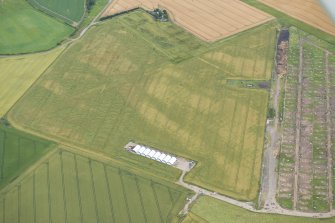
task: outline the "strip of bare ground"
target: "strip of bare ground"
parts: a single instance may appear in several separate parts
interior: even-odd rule
[[[331,119],[330,98],[330,79],[329,74],[330,76],[329,65],[329,53],[327,50],[325,58],[326,70],[326,81],[327,85],[326,89],[327,113],[327,154],[328,158],[327,161],[328,181],[328,200],[331,211],[333,208],[333,175],[332,171],[333,165],[331,142],[332,144],[331,131],[332,133],[331,124]]]
[[[293,209],[295,210],[297,209],[298,193],[298,185],[299,169],[300,163],[299,165],[300,158],[299,160],[300,148],[300,135],[301,115],[301,107],[302,89],[302,85],[303,65],[303,41],[301,38],[299,41],[299,49],[300,53],[299,60],[299,68],[298,89],[297,109],[296,120],[296,143],[295,154],[296,160],[295,158],[294,182],[293,203]]]

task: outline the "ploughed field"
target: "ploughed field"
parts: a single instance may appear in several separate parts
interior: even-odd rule
[[[112,223],[127,222],[175,222],[178,213],[184,205],[186,197],[190,195],[188,191],[178,186],[135,174],[112,164],[108,164],[76,154],[60,150],[56,150],[53,155],[37,166],[31,171],[26,173],[18,180],[0,193],[0,218],[2,223],[14,223],[23,222],[27,223],[40,222],[66,222],[77,223],[108,222]]]
[[[239,199],[252,200],[257,197],[267,108],[268,92],[264,89],[250,89],[234,87],[226,84],[228,79],[269,80],[271,74],[276,34],[274,24],[268,24],[249,31],[228,40],[211,44],[199,40],[171,23],[156,22],[147,14],[141,11],[137,11],[124,15],[115,17],[91,29],[83,38],[66,50],[19,102],[7,116],[14,126],[46,136],[63,143],[102,152],[121,161],[152,172],[159,172],[174,181],[177,171],[164,165],[126,152],[122,148],[130,140],[198,161],[197,165],[186,177],[187,181]]]
[[[238,0],[184,0],[180,1],[174,0],[115,0],[106,10],[102,16],[109,16],[121,13],[139,7],[152,10],[157,7],[167,9],[172,20],[181,27],[197,36],[203,40],[212,42],[235,34],[257,26],[273,19],[273,17]]]
[[[320,1],[316,0],[293,0],[295,1],[287,0],[257,0],[282,12],[302,21],[314,27],[335,36],[335,26],[334,22],[330,16],[328,15],[326,10],[321,5]]]
[[[331,209],[334,201],[333,197],[334,179],[333,175],[334,167],[332,154],[334,151],[333,141],[334,136],[332,124],[334,115],[332,90],[334,73],[333,66],[334,56],[325,49],[318,48],[318,46],[311,44],[309,36],[301,31],[291,27],[290,32],[291,33],[290,42],[288,64],[289,71],[285,81],[285,90],[282,129],[281,149],[279,161],[278,200],[281,205],[286,208],[291,208],[303,211],[314,211],[325,212]]]
[[[66,37],[70,35],[74,30],[73,28],[58,21],[36,10],[24,0],[12,0],[8,1],[0,1],[0,13],[1,17],[0,24],[0,54],[11,54],[35,52],[49,49],[55,46]]]
[[[48,52],[31,55],[27,55],[4,58],[0,58],[0,90],[0,117],[4,116],[5,114],[26,91],[36,80],[50,65],[59,55],[65,48],[58,48]]]
[[[74,25],[79,22],[85,13],[86,5],[85,7],[86,1],[84,0],[56,0],[58,1],[50,0],[28,0],[28,2],[36,8],[44,12],[45,13],[57,18],[71,25]]]

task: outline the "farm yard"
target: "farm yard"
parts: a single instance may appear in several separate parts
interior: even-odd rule
[[[315,0],[296,0],[292,1],[288,0],[257,0],[260,2],[291,16],[304,22],[314,27],[332,35],[335,35],[335,25],[331,18],[322,6],[319,1]]]
[[[115,0],[104,13],[103,16],[109,16],[117,14],[140,7],[142,8],[151,10],[158,7],[166,9],[174,23],[202,39],[206,41],[213,42],[260,25],[274,19],[273,17],[242,2],[237,0],[212,0],[208,1],[200,0],[186,0],[182,1],[170,0]],[[222,11],[226,13],[218,13]]]
[[[72,1],[64,0],[59,0],[55,1],[49,0],[28,0],[28,1],[31,5],[47,14],[48,14],[61,20],[71,25],[74,25],[78,23],[82,18],[85,13],[86,8],[85,3],[86,5],[86,0],[70,0]]]
[[[10,58],[0,58],[0,90],[1,88],[0,97],[0,117],[4,116],[5,114],[26,91],[36,80],[50,65],[60,54],[64,49],[62,46],[49,52],[31,55],[8,57]]]
[[[164,166],[126,152],[122,148],[130,140],[197,161],[197,166],[186,177],[187,181],[242,200],[254,200],[258,193],[265,124],[266,120],[268,93],[266,89],[247,89],[226,85],[227,79],[242,79],[269,80],[275,48],[266,48],[274,42],[276,35],[275,24],[268,24],[245,32],[234,38],[210,45],[201,42],[196,38],[171,23],[157,23],[147,14],[141,11],[136,11],[106,21],[90,30],[84,37],[65,51],[62,55],[44,74],[11,111],[7,117],[14,126],[68,144],[100,152],[149,171],[167,175],[167,179],[176,180],[176,173]],[[242,72],[237,68],[238,64],[244,64]],[[245,48],[250,48],[249,52],[245,53]],[[138,25],[135,20],[144,23]]]
[[[279,161],[278,200],[281,205],[286,208],[310,212],[326,212],[332,209],[334,200],[333,196],[332,167],[333,169],[332,146],[333,135],[331,131],[332,127],[330,123],[333,113],[330,107],[331,103],[330,96],[330,84],[331,76],[329,67],[330,63],[328,51],[313,44],[308,39],[308,35],[294,28],[291,28],[290,46],[289,53],[289,72],[285,82],[285,90],[284,111],[282,125],[282,132],[281,151]]]
[[[37,11],[24,0],[13,0],[7,1],[0,1],[0,13],[1,17],[0,22],[0,54],[8,54],[27,53],[46,50],[56,46],[60,42],[72,33],[74,29],[42,13]]]
[[[17,177],[28,167],[31,165],[43,155],[50,150],[51,143],[45,140],[40,139],[13,129],[11,128],[5,127],[3,123],[0,123],[0,187],[1,190],[4,186]]]
[[[17,182],[4,190],[0,194],[0,218],[2,223],[15,223],[23,221],[27,223],[40,222],[66,222],[77,223],[108,222],[112,223],[117,222],[176,222],[176,216],[184,204],[186,199],[190,192],[178,186],[162,181],[154,180],[150,178],[133,173],[116,166],[87,158],[87,157],[60,150],[27,174]]]

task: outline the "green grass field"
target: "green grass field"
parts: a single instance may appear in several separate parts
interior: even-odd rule
[[[59,55],[65,48],[57,48],[47,53],[41,53],[32,55],[18,56],[6,58],[0,58],[0,90],[0,117],[2,117],[37,79],[50,65]]]
[[[260,48],[271,45],[274,41],[276,34],[273,24],[267,24],[233,38],[208,46],[171,23],[157,23],[148,15],[140,11],[132,13],[118,17],[92,28],[84,37],[66,51],[14,108],[8,117],[16,126],[71,144],[94,150],[100,151],[141,168],[145,165],[148,171],[158,171],[168,175],[165,166],[125,152],[122,148],[130,139],[198,161],[196,168],[186,177],[187,181],[231,196],[239,199],[252,200],[256,198],[258,193],[268,95],[266,90],[240,88],[226,85],[227,78],[265,80],[269,78],[272,65],[273,47],[267,53],[259,53],[253,40],[264,37],[264,43],[258,42]],[[232,65],[223,67],[218,61],[224,60],[227,56]],[[134,20],[143,22],[142,30],[131,25]],[[239,63],[244,63],[243,72],[235,68]],[[244,49],[249,46],[254,49],[247,53]],[[168,178],[176,179],[176,171]],[[146,30],[150,30],[155,35],[148,35]],[[222,56],[216,58],[217,53]]]
[[[2,1],[0,4],[0,13],[1,17],[0,22],[0,54],[13,54],[35,52],[49,49],[57,45],[61,41],[72,33],[74,29],[36,10],[24,0],[12,0],[8,1]]]
[[[87,158],[83,156],[63,151],[56,153],[48,160],[27,175],[14,186],[0,193],[0,219],[2,223],[14,223],[23,222],[27,223],[40,222],[60,222],[83,223],[102,222],[115,223],[134,222],[138,223],[153,222],[176,222],[178,213],[186,202],[186,197],[190,195],[190,192],[178,186],[161,181],[155,180],[129,172],[116,166],[107,164]]]
[[[245,222],[254,223],[331,223],[335,222],[335,218],[323,219],[306,218],[298,217],[286,216],[270,214],[266,214],[254,213],[238,207],[229,204],[209,197],[200,197],[192,208],[191,211],[191,215],[186,218],[182,223],[247,223]]]
[[[48,151],[51,144],[50,142],[46,141],[18,131],[11,128],[7,128],[1,125],[0,126],[0,189],[18,176],[28,167],[32,164]]]
[[[78,23],[84,15],[86,6],[85,7],[86,1],[87,0],[56,0],[58,1],[50,0],[28,0],[28,2],[38,9],[50,15],[62,20],[71,25],[72,25],[73,22]]]

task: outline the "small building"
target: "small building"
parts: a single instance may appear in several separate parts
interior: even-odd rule
[[[165,163],[168,163],[172,157],[169,155],[168,155],[164,158],[163,162]]]
[[[152,159],[156,153],[156,151],[155,150],[151,150],[151,151],[148,155],[148,157]]]
[[[158,160],[158,159],[162,153],[160,152],[156,152],[154,156],[153,157],[154,160]]]
[[[134,152],[138,154],[141,147],[140,145],[136,145],[133,149]]]
[[[138,150],[138,154],[142,155],[143,153],[146,149],[144,146],[140,146],[142,147]]]
[[[168,162],[167,164],[169,165],[173,165],[177,160],[177,158],[176,157],[172,157]]]
[[[151,149],[147,148],[146,148],[142,155],[144,156],[148,156],[148,155],[151,151]]]
[[[157,160],[161,162],[163,162],[163,161],[166,156],[166,154],[162,153],[158,158]]]

